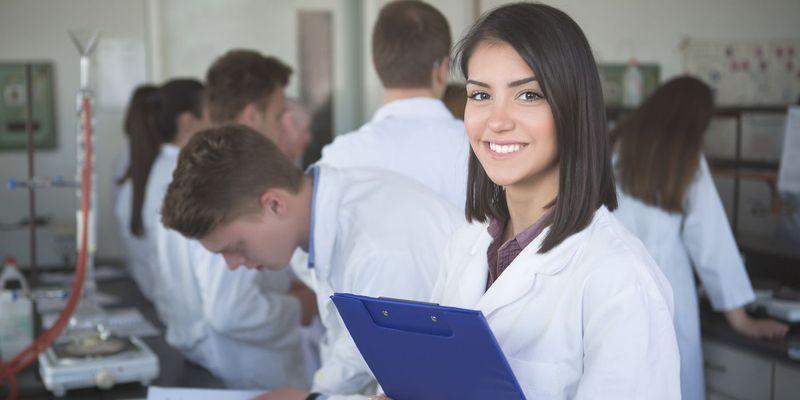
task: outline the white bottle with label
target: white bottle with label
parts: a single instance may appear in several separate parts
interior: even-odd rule
[[[636,59],[631,59],[627,66],[623,75],[623,105],[627,107],[637,107],[642,102],[644,95],[644,79]]]
[[[4,361],[10,359],[30,344],[33,339],[33,305],[29,295],[29,288],[26,280],[17,267],[13,258],[6,258],[0,276],[0,325],[0,355]]]

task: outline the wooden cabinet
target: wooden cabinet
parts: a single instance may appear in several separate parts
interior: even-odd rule
[[[708,400],[800,400],[800,367],[781,363],[749,353],[715,341],[703,340],[703,347],[705,376]]]
[[[796,367],[787,366],[781,363],[776,363],[774,368],[773,393],[773,400],[796,400],[800,399],[800,368]]]

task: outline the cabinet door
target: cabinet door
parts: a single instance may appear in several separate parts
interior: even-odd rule
[[[738,400],[738,399],[714,392],[710,391],[706,393],[706,400]]]
[[[773,400],[795,400],[800,399],[800,366],[790,366],[779,363],[776,362],[774,372]]]
[[[771,400],[772,370],[772,362],[716,342],[705,340],[703,344],[706,384],[709,391],[731,397],[737,400]]]

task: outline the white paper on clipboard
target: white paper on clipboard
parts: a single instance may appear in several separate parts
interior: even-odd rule
[[[784,139],[778,179],[778,187],[779,191],[789,193],[800,194],[800,106],[793,106],[788,109],[786,122]]]
[[[262,391],[232,390],[212,389],[173,388],[172,388],[150,386],[148,392],[147,400],[249,400],[264,392]]]

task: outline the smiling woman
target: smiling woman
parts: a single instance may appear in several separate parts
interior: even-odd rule
[[[473,223],[456,234],[447,250],[443,270],[434,289],[433,302],[456,307],[479,309],[486,317],[527,398],[546,399],[676,399],[680,397],[678,352],[672,322],[672,295],[668,283],[642,245],[608,212],[617,205],[606,130],[603,99],[597,69],[588,42],[577,24],[563,12],[542,4],[520,3],[501,7],[482,17],[458,45],[455,59],[467,81],[467,101],[464,120],[471,146],[466,216]]]
[[[472,29],[458,45],[455,63],[467,79],[467,103],[465,119],[473,150],[469,166],[467,218],[484,223],[491,218],[508,219],[508,200],[535,205],[517,225],[511,217],[512,232],[518,233],[537,219],[546,204],[551,211],[552,227],[540,251],[545,252],[589,224],[596,209],[603,205],[612,211],[617,205],[609,154],[602,91],[596,65],[587,41],[579,27],[565,13],[550,7],[514,6],[524,12],[535,11],[534,21],[527,21],[500,8]],[[541,185],[541,189],[517,191],[513,188],[530,188]],[[517,193],[531,193],[534,197],[516,197]]]

